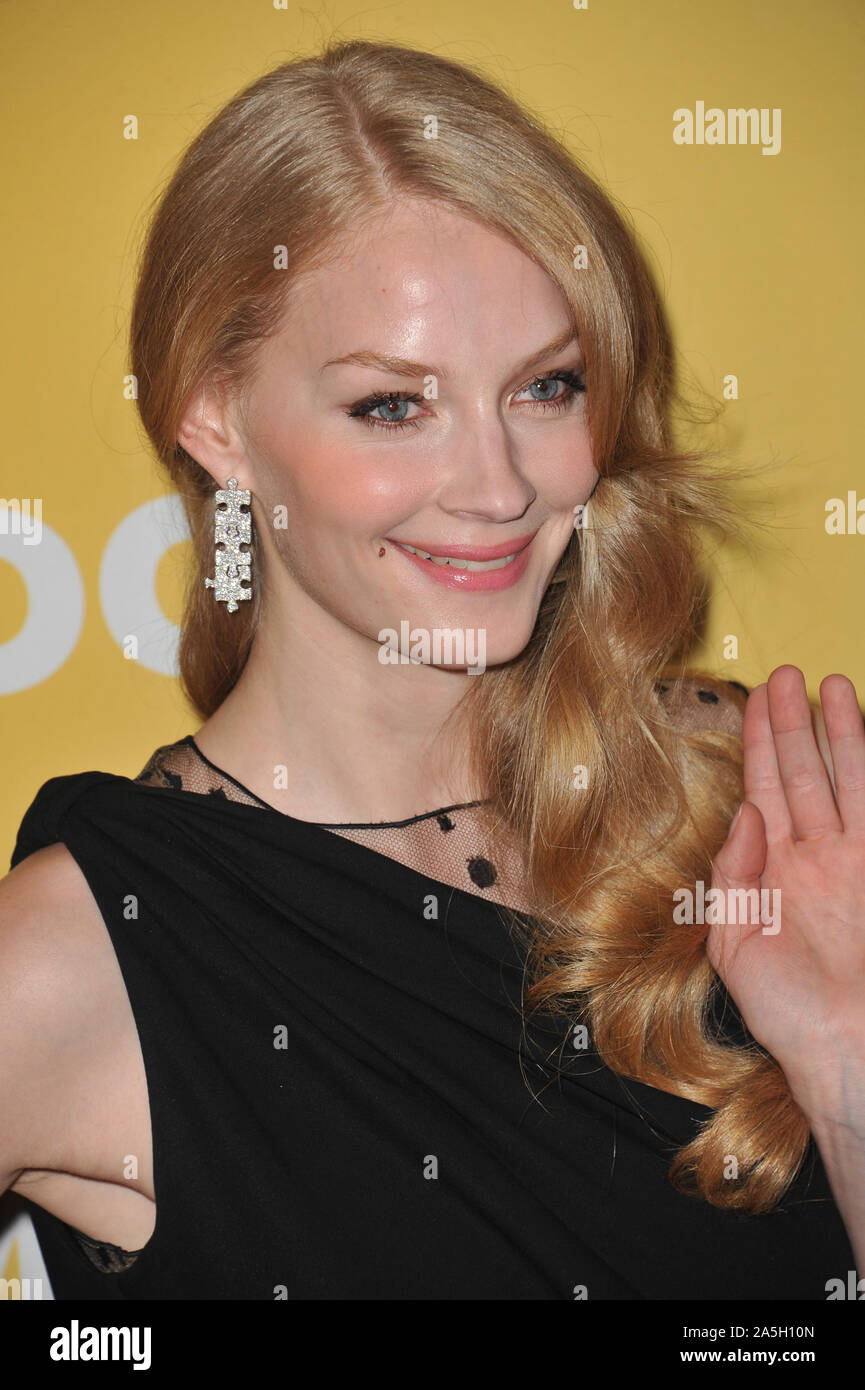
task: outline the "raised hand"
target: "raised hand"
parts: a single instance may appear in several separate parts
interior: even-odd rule
[[[735,1000],[752,1034],[781,1064],[796,1099],[809,1118],[848,1124],[857,1113],[865,1135],[865,727],[852,681],[840,674],[827,675],[820,687],[823,718],[833,769],[835,791],[815,736],[804,678],[797,666],[778,666],[749,696],[743,726],[745,800],[713,865],[712,887],[725,892],[728,921],[711,926],[706,944],[708,956]],[[730,922],[737,914],[729,890],[755,889],[765,909],[762,917]]]

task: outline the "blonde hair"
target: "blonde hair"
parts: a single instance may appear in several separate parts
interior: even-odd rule
[[[195,555],[182,624],[180,663],[184,692],[204,719],[220,706],[242,673],[259,621],[257,596],[229,616],[202,584],[212,565],[213,479],[175,441],[189,395],[205,380],[242,397],[259,345],[280,323],[289,289],[299,275],[325,264],[401,195],[440,203],[506,235],[558,284],[571,309],[585,357],[588,419],[599,478],[584,527],[575,530],[543,600],[532,639],[518,657],[474,680],[467,702],[476,777],[499,824],[518,838],[533,908],[525,1007],[586,1018],[596,1050],[611,1070],[710,1107],[715,1113],[671,1164],[671,1181],[718,1206],[758,1213],[776,1204],[796,1175],[808,1144],[808,1126],[776,1061],[754,1043],[731,1046],[714,1035],[708,1018],[717,977],[705,954],[705,930],[672,922],[673,890],[708,878],[742,790],[742,744],[721,731],[682,735],[671,725],[653,686],[663,673],[681,665],[696,626],[701,527],[725,536],[740,523],[728,486],[700,452],[677,452],[670,443],[672,406],[682,404],[658,297],[624,217],[568,150],[510,95],[464,64],[396,45],[347,40],[273,69],[235,96],[192,142],[157,203],[144,246],[132,313],[131,357],[142,423],[184,504]],[[587,767],[589,789],[575,795],[570,782],[574,763]],[[738,1159],[738,1179],[725,1178],[725,1160]],[[437,139],[425,136],[430,115],[438,122]],[[253,574],[260,574],[261,550],[255,539]]]

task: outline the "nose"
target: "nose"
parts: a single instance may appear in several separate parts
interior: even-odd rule
[[[521,469],[518,447],[501,418],[494,415],[458,425],[446,445],[449,461],[447,476],[437,498],[439,506],[450,514],[493,521],[499,523],[517,520],[523,516],[537,496],[537,491]]]

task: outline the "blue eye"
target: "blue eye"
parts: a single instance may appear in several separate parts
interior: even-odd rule
[[[423,398],[416,394],[401,392],[372,395],[352,406],[348,412],[349,418],[361,418],[371,428],[382,427],[389,430],[398,429],[416,425],[420,422],[416,417],[406,418],[405,409],[409,404],[422,404]],[[386,407],[387,416],[376,419],[373,412]]]
[[[532,383],[522,390],[534,390],[550,383],[562,383],[567,389],[556,397],[544,396],[534,398],[536,403],[558,409],[562,408],[571,402],[575,395],[586,391],[584,372],[577,373],[569,368],[544,377],[536,377]]]
[[[361,419],[370,428],[382,428],[390,432],[420,426],[423,416],[408,417],[404,411],[409,404],[422,405],[424,398],[416,393],[400,392],[374,393],[355,404],[347,411],[348,417]],[[536,396],[529,402],[545,411],[562,410],[568,407],[578,394],[586,392],[585,374],[568,368],[549,375],[537,377],[517,394],[542,388],[549,383],[561,383],[566,389],[554,397]],[[377,417],[374,412],[385,409],[387,415]]]

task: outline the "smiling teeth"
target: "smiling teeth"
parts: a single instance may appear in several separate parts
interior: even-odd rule
[[[486,562],[474,561],[448,556],[433,556],[419,549],[403,543],[397,543],[402,549],[441,566],[448,566],[458,569],[465,569],[471,571],[485,571],[503,568],[515,559],[517,553]]]

